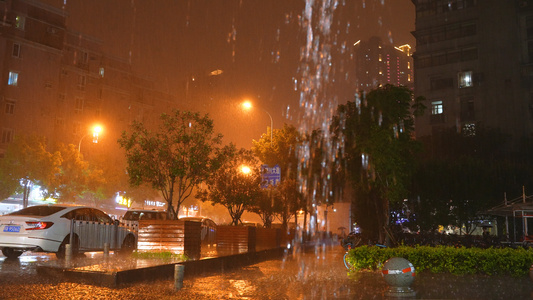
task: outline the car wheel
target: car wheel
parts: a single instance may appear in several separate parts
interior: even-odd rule
[[[128,255],[132,253],[135,250],[136,246],[136,241],[134,236],[130,234],[131,235],[127,235],[123,242],[120,250],[119,253],[124,255]]]
[[[22,255],[24,251],[23,250],[19,250],[11,248],[3,248],[2,251],[3,255],[7,257],[8,258],[12,259],[17,258]]]
[[[66,255],[66,245],[70,243],[70,235],[67,235],[63,241],[62,242],[57,252],[56,253],[56,257],[59,259],[64,259]],[[72,257],[76,257],[78,255],[79,251],[79,240],[77,235],[76,234],[73,238],[73,246],[71,247],[72,253]]]

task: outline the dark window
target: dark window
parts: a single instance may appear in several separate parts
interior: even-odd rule
[[[103,212],[97,209],[93,209],[91,210],[94,216],[94,220],[101,223],[113,223],[113,219],[109,216]]]
[[[14,43],[13,45],[12,52],[12,56],[14,57],[18,57],[16,58],[20,57],[20,44],[16,43]]]
[[[433,124],[441,124],[445,123],[445,116],[442,112],[442,114],[436,114],[430,115],[430,123]]]
[[[66,218],[70,220],[75,219],[73,220],[89,221],[93,221],[93,219],[91,211],[89,208],[79,208],[73,210],[62,216],[62,217]]]
[[[48,216],[58,212],[65,209],[67,207],[57,206],[31,206],[15,212],[7,214],[9,215],[16,216],[18,215],[21,216],[23,215],[26,216]]]
[[[463,99],[462,97],[460,101],[461,105],[461,121],[465,122],[470,121],[474,121],[475,119],[474,98],[472,97],[464,97]]]
[[[5,107],[5,113],[8,114],[14,114],[15,105],[15,101],[10,100],[6,100]]]
[[[454,86],[453,83],[453,78],[435,78],[430,80],[430,86],[431,90],[439,90],[444,89],[451,88]]]
[[[464,49],[462,52],[462,61],[476,60],[478,57],[478,53],[477,48],[472,48],[468,49]]]

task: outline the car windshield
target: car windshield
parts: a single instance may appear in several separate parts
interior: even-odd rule
[[[59,206],[31,206],[15,212],[7,214],[10,215],[14,216],[12,215],[37,216],[48,216],[60,211],[66,208],[67,207]]]

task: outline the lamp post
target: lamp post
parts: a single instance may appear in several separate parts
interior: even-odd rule
[[[97,143],[98,141],[98,137],[99,133],[101,133],[103,129],[102,128],[100,125],[96,125],[92,127],[92,132],[90,132],[81,137],[78,147],[78,157],[80,152],[81,154],[81,146],[82,140],[86,137],[91,134],[93,135],[93,143]]]
[[[261,108],[265,113],[269,116],[271,125],[270,127],[271,139],[271,145],[272,147],[273,139],[273,121],[272,117],[269,112]],[[249,109],[253,108],[252,103],[249,101],[245,101],[242,105],[245,109]]]

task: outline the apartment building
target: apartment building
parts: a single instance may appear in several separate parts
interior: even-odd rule
[[[51,148],[58,143],[80,145],[82,153],[86,156],[93,151],[119,152],[117,140],[123,130],[127,129],[132,120],[154,121],[161,112],[168,111],[175,103],[170,95],[156,90],[153,83],[148,79],[140,78],[132,73],[131,65],[124,59],[109,56],[102,52],[102,41],[82,33],[69,30],[66,26],[66,15],[64,11],[33,0],[0,0],[0,10],[3,14],[0,24],[0,104],[2,108],[0,120],[0,157],[16,134],[24,134],[35,133],[46,137]],[[100,141],[103,145],[94,148],[89,139],[81,141],[94,123],[99,123],[106,129]]]
[[[416,41],[416,50],[414,54],[415,88],[415,96],[426,96],[427,111],[425,115],[416,119],[416,137],[428,136],[447,129],[454,129],[466,135],[474,135],[479,128],[497,129],[513,137],[515,142],[525,136],[530,136],[533,132],[533,0],[412,0],[416,8],[416,22],[414,34]]]
[[[400,85],[413,89],[414,85],[414,77],[412,65],[411,48],[409,44],[395,46],[383,43],[382,39],[378,37],[372,37],[365,41],[357,41],[354,45],[355,73],[357,80],[357,90],[367,92],[385,84]]]

